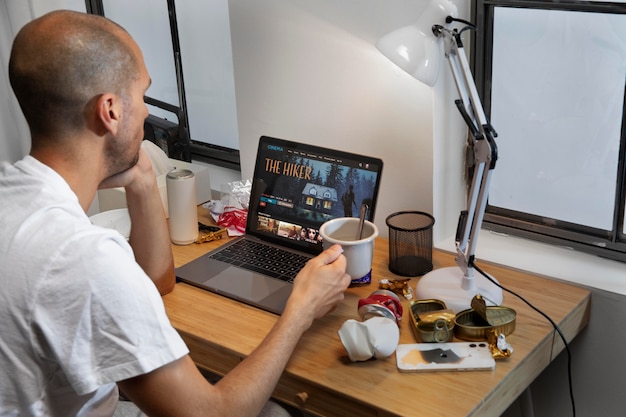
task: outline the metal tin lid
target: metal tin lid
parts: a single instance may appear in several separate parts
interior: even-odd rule
[[[167,178],[170,179],[174,180],[183,179],[188,179],[193,177],[194,175],[193,171],[186,169],[174,169],[169,172],[168,171]]]

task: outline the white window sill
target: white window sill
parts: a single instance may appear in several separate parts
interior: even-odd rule
[[[499,234],[484,230],[481,230],[478,240],[476,255],[476,261],[479,266],[481,260],[495,263],[577,284],[612,292],[626,296],[626,263],[614,261],[566,248],[546,244],[517,237]],[[438,249],[455,252],[454,236],[435,244]]]

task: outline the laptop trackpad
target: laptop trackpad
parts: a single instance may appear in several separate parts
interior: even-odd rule
[[[289,287],[292,285],[282,281],[249,271],[243,270],[239,268],[229,267],[204,283],[208,288],[213,288],[216,292],[228,294],[236,297],[246,299],[257,302],[264,299],[284,287]]]

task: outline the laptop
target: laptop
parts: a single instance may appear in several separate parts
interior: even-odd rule
[[[293,278],[307,260],[322,252],[322,241],[318,232],[324,222],[337,217],[359,217],[361,204],[368,204],[367,220],[373,221],[383,165],[382,159],[280,139],[262,136],[259,143],[252,182],[245,234],[176,269],[176,275],[179,280],[274,313],[281,314],[292,289]]]

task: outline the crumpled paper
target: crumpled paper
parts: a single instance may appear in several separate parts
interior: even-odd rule
[[[222,200],[228,199],[226,200],[234,206],[238,204],[242,209],[248,210],[252,181],[248,179],[247,180],[237,181],[231,182],[226,184],[222,184],[220,188]]]
[[[399,329],[395,321],[385,317],[375,316],[361,322],[351,319],[347,320],[341,327],[338,332],[341,341],[349,357],[352,362],[365,361],[372,358],[381,359],[391,356],[398,346],[399,340]]]
[[[227,229],[229,237],[244,235],[249,204],[251,185],[250,180],[232,182],[221,186],[221,200],[211,200],[203,204],[203,207],[209,209],[212,217],[216,224]]]

